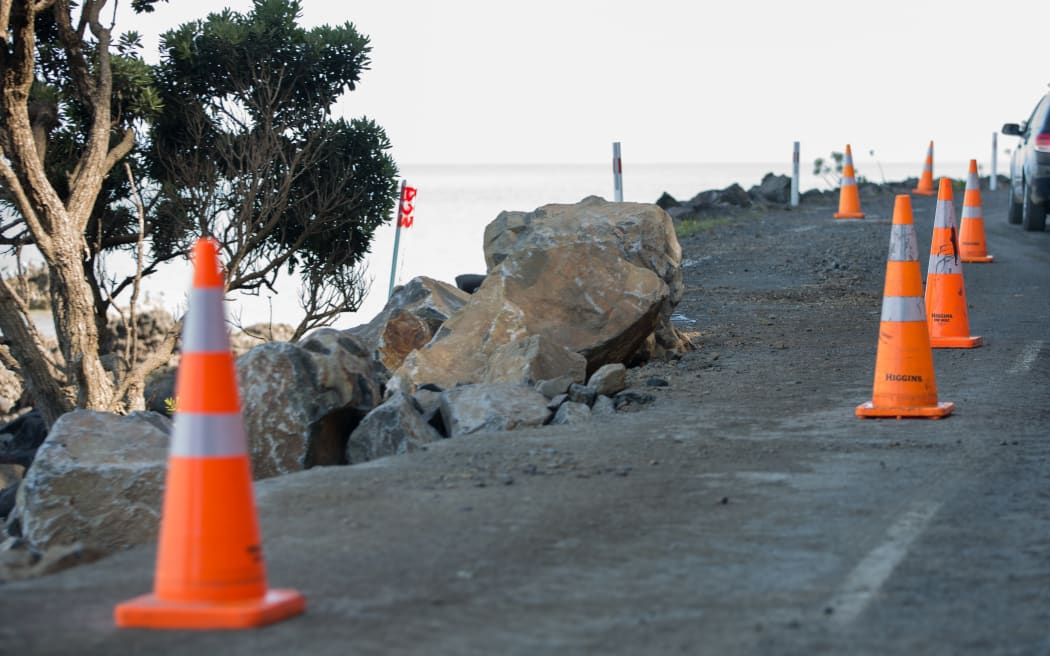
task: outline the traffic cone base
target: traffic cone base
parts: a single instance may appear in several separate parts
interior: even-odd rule
[[[939,419],[950,415],[954,409],[954,402],[939,402],[933,406],[926,406],[899,408],[891,407],[875,407],[872,402],[867,402],[856,407],[856,415],[861,418],[922,418]]]
[[[982,346],[983,341],[981,336],[969,336],[953,337],[942,336],[938,337],[931,337],[931,347],[936,348],[974,348]]]
[[[962,256],[961,261],[965,263],[990,263],[994,262],[994,256],[990,255],[984,256]]]
[[[234,629],[253,628],[268,625],[301,614],[305,611],[305,599],[298,591],[282,589],[270,589],[259,599],[246,601],[214,602],[172,601],[159,599],[155,594],[147,594],[120,604],[115,608],[117,627],[128,628],[181,629]]]

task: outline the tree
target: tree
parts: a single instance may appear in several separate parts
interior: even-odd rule
[[[118,310],[131,327],[139,278],[154,273],[161,262],[185,256],[195,237],[210,234],[225,242],[230,290],[271,287],[278,271],[303,272],[307,317],[298,332],[333,319],[338,312],[355,309],[365,289],[358,268],[376,226],[388,218],[396,197],[395,168],[384,131],[368,119],[332,120],[331,108],[345,90],[352,90],[368,64],[369,42],[350,25],[305,30],[295,25],[301,10],[294,0],[258,0],[248,16],[225,12],[175,29],[165,37],[164,61],[154,70],[138,56],[139,40],[133,32],[113,39],[113,21],[103,22],[103,0],[0,0],[0,27],[5,40],[0,51],[0,206],[0,248],[10,255],[35,246],[49,271],[53,320],[61,356],[51,357],[17,289],[0,280],[1,361],[21,373],[34,403],[49,424],[73,407],[121,411],[142,407],[142,382],[147,372],[169,357],[176,335],[142,363],[124,352],[122,366],[104,367],[100,347],[110,315]],[[106,259],[121,250],[135,253],[139,265],[132,275],[104,275]],[[157,0],[132,0],[135,11],[152,11]],[[139,189],[150,199],[141,203]]]
[[[383,129],[369,119],[333,120],[330,111],[345,89],[353,90],[368,62],[369,42],[349,24],[305,30],[295,23],[301,10],[297,1],[257,0],[252,12],[244,15],[227,10],[164,34],[158,80],[164,107],[151,132],[150,175],[159,185],[158,215],[166,233],[154,242],[158,249],[186,249],[189,240],[200,234],[214,235],[225,248],[230,288],[255,292],[271,288],[281,271],[302,273],[304,316],[294,337],[358,307],[367,289],[359,268],[376,226],[388,219],[396,194],[396,167],[386,152],[390,146]]]
[[[113,383],[103,367],[99,352],[99,327],[96,321],[94,297],[86,268],[90,255],[85,233],[96,212],[106,176],[136,144],[129,111],[114,107],[114,67],[111,51],[111,28],[104,25],[100,15],[105,2],[85,1],[74,26],[72,0],[3,0],[0,4],[0,32],[4,39],[0,53],[2,82],[0,140],[0,177],[4,184],[4,197],[17,213],[14,220],[3,219],[1,234],[6,244],[16,247],[33,244],[40,252],[49,270],[52,307],[62,361],[52,360],[29,319],[26,306],[9,284],[0,283],[0,298],[5,308],[0,314],[0,327],[10,344],[4,355],[5,361],[15,363],[48,424],[75,405],[93,408],[108,407],[114,392]],[[65,80],[54,80],[54,72],[62,67],[69,75]],[[56,154],[52,148],[53,138],[66,147]],[[67,166],[48,166],[61,158]],[[75,139],[65,138],[75,129]]]

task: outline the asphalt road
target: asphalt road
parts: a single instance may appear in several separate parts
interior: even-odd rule
[[[1030,234],[1005,223],[1002,192],[985,194],[985,226],[995,263],[964,267],[971,327],[987,344],[974,350],[935,350],[934,357],[940,398],[957,404],[953,416],[940,420],[859,420],[853,407],[870,398],[874,357],[881,275],[856,282],[859,301],[814,304],[800,290],[810,284],[777,274],[778,302],[755,303],[754,288],[770,281],[736,278],[731,269],[699,271],[683,307],[708,335],[705,347],[676,365],[652,369],[672,382],[652,408],[581,428],[549,428],[456,438],[422,452],[353,467],[319,469],[258,484],[257,495],[271,586],[296,588],[308,597],[305,615],[258,630],[231,632],[164,632],[116,629],[112,606],[151,588],[154,549],[146,546],[52,576],[0,586],[0,653],[23,654],[1012,654],[1050,654],[1050,233]],[[833,225],[826,207],[779,216],[786,234],[806,234],[818,251],[825,232],[885,255],[892,197],[870,202],[862,226]],[[915,199],[916,223],[924,271],[934,200]]]

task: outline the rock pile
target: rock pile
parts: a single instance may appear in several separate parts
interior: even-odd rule
[[[237,359],[245,428],[254,476],[262,479],[318,466],[352,464],[422,448],[434,441],[484,431],[496,432],[550,423],[571,424],[634,409],[653,398],[626,388],[626,365],[655,356],[668,356],[690,347],[670,321],[682,293],[681,252],[670,216],[654,204],[609,203],[592,197],[574,205],[548,205],[531,212],[503,212],[485,230],[486,275],[472,276],[466,290],[420,277],[396,289],[387,306],[372,322],[349,330],[321,329],[297,343],[271,341],[252,347]],[[105,554],[124,545],[155,539],[169,420],[156,412],[136,413],[127,417],[78,411],[62,417],[36,452],[5,523],[9,538],[0,547],[0,579],[27,575]]]

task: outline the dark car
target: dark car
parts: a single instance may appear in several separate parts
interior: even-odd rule
[[[1050,92],[1041,98],[1027,121],[1021,124],[1009,123],[1003,125],[1001,133],[1020,137],[1021,142],[1014,151],[1010,164],[1011,200],[1008,216],[1009,223],[1021,223],[1024,229],[1030,231],[1042,231],[1045,227],[1047,211],[1050,206]]]

